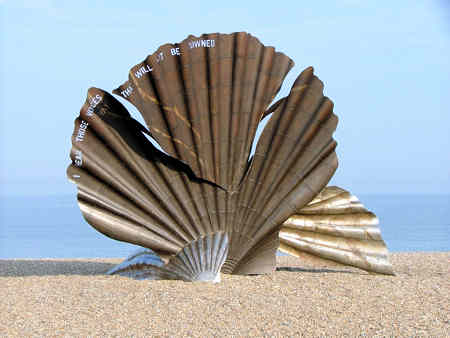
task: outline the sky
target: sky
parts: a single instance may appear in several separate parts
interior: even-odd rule
[[[66,178],[73,124],[85,99],[88,87],[94,86],[110,91],[127,79],[128,70],[165,43],[181,41],[190,34],[199,35],[203,33],[246,31],[295,60],[295,66],[285,80],[279,97],[286,96],[296,76],[306,67],[312,66],[325,85],[325,94],[333,100],[339,123],[335,136],[338,146],[339,167],[331,182],[357,194],[450,194],[450,7],[446,1],[277,1],[78,1],[0,0],[0,195],[34,195],[75,194],[76,189]],[[122,100],[135,118],[142,120],[134,107]]]

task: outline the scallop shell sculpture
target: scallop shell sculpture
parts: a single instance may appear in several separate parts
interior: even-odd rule
[[[310,66],[298,76],[288,96],[269,107],[294,61],[264,44],[248,33],[216,34],[189,37],[178,44],[166,44],[130,70],[128,80],[113,92],[131,102],[143,115],[147,128],[132,118],[123,105],[111,95],[101,89],[91,88],[75,124],[68,177],[77,185],[79,206],[86,220],[97,230],[112,238],[142,246],[151,250],[125,261],[122,266],[111,272],[142,278],[218,281],[219,272],[238,274],[258,274],[272,272],[275,267],[275,254],[280,244],[279,232],[288,226],[285,221],[302,210],[323,190],[337,168],[336,143],[331,137],[337,125],[332,102],[323,95],[323,84],[314,74]],[[249,155],[260,120],[269,113],[271,116],[259,139],[254,155]],[[164,151],[158,150],[147,137],[154,138]],[[165,265],[155,264],[155,257],[162,257]]]

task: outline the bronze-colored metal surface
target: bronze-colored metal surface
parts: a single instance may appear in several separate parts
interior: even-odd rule
[[[130,70],[128,80],[113,92],[132,102],[142,114],[152,135],[167,153],[189,165],[197,176],[216,183],[227,190],[236,190],[245,172],[252,143],[258,125],[263,113],[279,90],[286,75],[293,65],[292,60],[272,47],[266,47],[256,38],[244,32],[229,34],[204,34],[200,37],[190,36],[178,44],[166,44]]]
[[[79,204],[85,218],[94,228],[112,238],[137,244],[150,249],[156,255],[167,258],[165,268],[176,270],[170,263],[174,257],[190,247],[192,257],[203,257],[206,249],[200,245],[202,239],[225,234],[227,255],[221,272],[243,274],[269,273],[275,269],[275,253],[280,245],[279,232],[281,226],[290,216],[313,206],[309,204],[326,185],[337,168],[336,143],[332,137],[338,121],[333,112],[333,104],[323,93],[323,83],[314,75],[312,67],[305,69],[298,77],[287,96],[268,107],[293,63],[287,56],[261,44],[256,38],[246,33],[216,34],[189,37],[178,44],[164,44],[153,54],[131,69],[128,81],[114,91],[134,104],[145,118],[148,129],[139,124],[113,96],[97,88],[89,89],[87,99],[75,123],[71,154],[72,164],[68,170],[68,178],[77,184]],[[253,157],[249,158],[258,123],[268,114],[272,114],[261,135]],[[153,136],[167,154],[156,149],[144,134]]]
[[[326,187],[306,206],[300,209],[282,224],[280,235],[280,250],[295,256],[299,256],[305,253],[315,256],[320,259],[331,260],[339,263],[356,267],[372,272],[393,275],[393,269],[388,259],[388,250],[381,236],[377,217],[363,206],[355,196],[343,189],[336,187]]]

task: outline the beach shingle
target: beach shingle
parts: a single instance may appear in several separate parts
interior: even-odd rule
[[[190,283],[179,281],[139,281],[117,276],[107,276],[103,274],[121,259],[90,259],[0,260],[0,336],[153,336],[293,336],[297,335],[322,336],[450,336],[450,252],[442,253],[406,253],[392,254],[390,258],[398,275],[394,276],[371,275],[363,271],[334,264],[315,266],[310,262],[286,256],[277,257],[279,270],[269,275],[251,276],[222,275],[222,282],[218,284]]]

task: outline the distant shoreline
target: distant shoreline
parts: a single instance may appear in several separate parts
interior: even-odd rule
[[[277,256],[277,271],[269,275],[249,276],[222,275],[222,282],[217,284],[190,283],[179,281],[138,281],[118,276],[108,276],[104,274],[110,267],[120,262],[122,258],[22,259],[0,259],[0,307],[2,311],[1,335],[109,335],[131,336],[166,335],[170,336],[185,335],[197,336],[226,335],[323,335],[327,336],[348,335],[444,336],[449,333],[450,275],[450,252],[418,253],[394,253],[389,256],[397,276],[372,275],[357,269],[331,264],[314,265],[310,262],[289,256]]]

